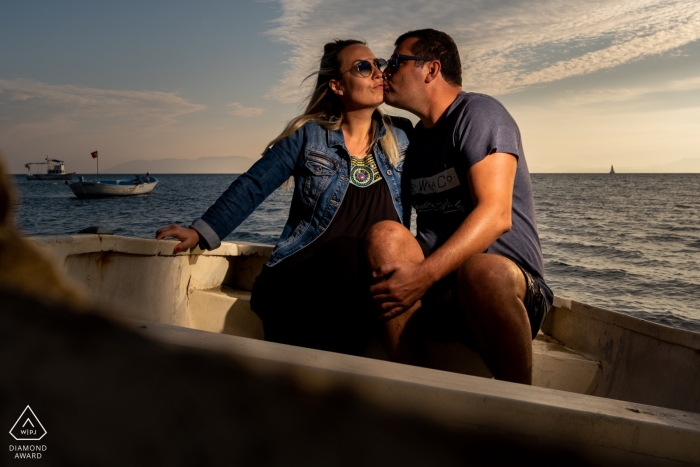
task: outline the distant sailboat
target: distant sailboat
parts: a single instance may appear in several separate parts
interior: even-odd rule
[[[609,173],[611,174],[615,174],[615,172],[612,164],[611,167],[611,168]]]

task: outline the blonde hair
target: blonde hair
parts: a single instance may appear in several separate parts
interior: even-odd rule
[[[328,130],[337,130],[341,128],[343,117],[342,105],[337,95],[330,90],[329,83],[331,79],[338,79],[340,66],[340,54],[346,47],[357,44],[366,46],[365,41],[353,40],[337,40],[325,44],[323,56],[320,61],[319,72],[310,74],[305,80],[317,74],[316,86],[307,98],[308,104],[304,112],[290,121],[282,132],[268,144],[266,148],[270,148],[278,142],[294,133],[305,124],[310,121],[316,122]],[[377,108],[386,129],[386,133],[379,141],[384,152],[393,166],[397,165],[400,156],[398,147],[389,116],[385,115],[381,110]],[[379,126],[376,120],[372,123],[372,132],[370,141],[377,141]]]

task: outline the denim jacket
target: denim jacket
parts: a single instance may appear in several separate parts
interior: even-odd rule
[[[218,249],[221,240],[227,236],[237,227],[276,189],[292,175],[294,178],[294,190],[289,217],[267,265],[272,267],[285,258],[299,251],[318,238],[331,223],[343,199],[349,184],[350,161],[342,130],[327,130],[315,122],[308,122],[293,134],[273,145],[248,171],[237,178],[207,211],[190,226],[199,233],[201,249]],[[410,205],[402,203],[409,198],[402,195],[401,175],[408,141],[407,133],[412,130],[412,123],[405,118],[392,117],[393,129],[401,157],[395,167],[391,165],[378,140],[374,142],[373,149],[378,168],[389,187],[397,213],[407,227],[410,223]],[[387,131],[381,120],[377,118],[380,128],[379,135],[380,139]]]

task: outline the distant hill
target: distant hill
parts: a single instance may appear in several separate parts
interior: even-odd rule
[[[132,174],[142,174],[148,172],[155,174],[174,174],[233,173],[244,173],[257,160],[241,156],[226,156],[224,157],[204,157],[196,159],[184,159],[170,158],[150,160],[133,160],[116,165],[104,171],[104,173]]]

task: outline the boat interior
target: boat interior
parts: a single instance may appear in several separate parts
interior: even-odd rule
[[[29,239],[59,264],[70,278],[84,286],[93,304],[107,315],[119,319],[140,321],[260,340],[264,340],[263,324],[250,307],[250,292],[255,278],[270,255],[271,246],[243,243],[224,243],[215,251],[202,251],[197,248],[187,253],[172,254],[175,241],[161,241],[105,235],[75,235],[59,237],[36,237]],[[700,408],[700,334],[651,323],[627,315],[593,307],[557,296],[538,337],[533,341],[533,386],[698,413]],[[489,378],[491,374],[477,353],[458,343],[425,342],[426,360],[429,368]],[[372,359],[387,360],[379,341],[374,341],[364,355]],[[299,305],[290,300],[290,309]]]
[[[383,412],[398,412],[482,435],[510,436],[543,446],[572,450],[596,465],[679,466],[700,464],[700,334],[667,327],[558,297],[534,343],[533,387],[492,379],[479,355],[460,345],[426,342],[428,369],[389,362],[377,341],[368,347],[364,358],[264,341],[264,325],[250,307],[250,291],[254,280],[271,253],[270,246],[224,242],[216,251],[204,252],[198,249],[172,254],[176,241],[132,238],[101,234],[28,238],[39,251],[52,258],[63,276],[78,284],[89,297],[90,308],[116,323],[177,353],[194,352],[227,357],[254,373],[288,377],[300,388],[314,394],[327,394],[333,390],[350,391]],[[290,297],[290,313],[301,305]]]

